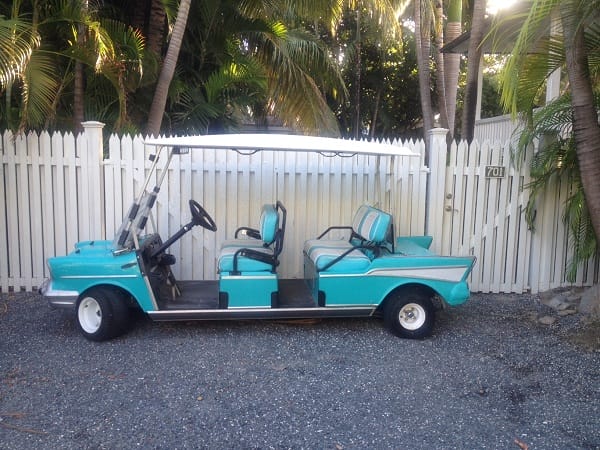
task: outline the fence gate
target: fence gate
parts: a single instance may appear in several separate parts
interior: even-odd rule
[[[528,190],[523,188],[529,180],[510,163],[510,146],[485,141],[482,145],[475,143],[469,147],[465,142],[452,145],[446,172],[444,207],[444,235],[449,237],[444,243],[447,254],[456,255],[470,253],[478,258],[471,278],[471,290],[485,292],[523,292],[528,289],[527,273],[529,274],[531,234],[525,221],[524,210],[528,200]]]
[[[531,180],[529,173],[530,155],[516,167],[512,162],[510,140],[479,143],[475,141],[469,146],[465,142],[453,143],[448,154],[445,141],[446,130],[432,130],[430,138],[432,152],[430,160],[431,174],[428,216],[428,233],[434,236],[435,250],[444,255],[456,255],[473,254],[478,259],[470,278],[470,289],[475,292],[494,292],[521,293],[529,290],[534,293],[560,287],[577,286],[588,286],[598,282],[599,274],[598,257],[578,268],[577,278],[573,284],[567,280],[567,266],[572,255],[566,226],[562,221],[565,201],[572,189],[570,180],[560,180],[546,189],[545,193],[535,201],[536,217],[533,231],[527,224],[525,213],[530,191],[527,187]]]

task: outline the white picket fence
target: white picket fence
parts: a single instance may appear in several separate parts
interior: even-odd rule
[[[189,220],[188,200],[194,198],[209,211],[219,227],[215,234],[196,227],[170,249],[177,259],[176,276],[182,279],[216,279],[216,251],[221,241],[232,236],[238,225],[257,225],[262,204],[281,200],[288,209],[288,223],[280,273],[284,277],[302,277],[302,243],[331,225],[348,224],[359,205],[368,203],[393,212],[397,235],[421,235],[428,233],[434,236],[434,250],[445,255],[473,254],[479,258],[470,281],[473,292],[533,292],[566,285],[565,269],[569,254],[565,230],[561,220],[561,207],[569,186],[560,186],[539,206],[535,234],[528,230],[522,213],[529,193],[524,187],[529,180],[526,170],[519,171],[510,166],[507,143],[453,144],[448,165],[444,130],[432,130],[430,167],[424,167],[422,158],[362,156],[328,158],[319,154],[303,153],[259,152],[251,156],[230,152],[191,152],[172,162],[158,197],[154,218],[156,228],[165,238]],[[149,156],[155,149],[144,145],[142,137],[111,137],[103,144],[102,125],[91,121],[80,136],[42,133],[14,137],[9,133],[4,134],[0,151],[0,189],[0,290],[36,289],[48,275],[44,261],[49,257],[69,252],[76,241],[90,239],[112,239],[150,167]],[[580,269],[577,285],[589,285],[598,281],[598,264],[594,261]],[[501,178],[486,178],[486,166],[506,167],[506,175]],[[422,156],[425,144],[413,141],[396,144],[408,146]]]

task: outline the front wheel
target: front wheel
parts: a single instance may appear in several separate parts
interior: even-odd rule
[[[79,329],[86,338],[93,341],[101,341],[111,339],[125,332],[129,321],[129,312],[126,300],[122,294],[114,289],[102,288],[97,288],[84,293],[77,302],[77,324]]]
[[[420,339],[429,336],[432,332],[435,320],[435,310],[430,298],[423,293],[416,290],[409,290],[398,294],[387,302],[384,311],[384,320],[389,329],[396,335],[400,337],[407,338]]]

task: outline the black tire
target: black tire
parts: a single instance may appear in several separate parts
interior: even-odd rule
[[[129,310],[125,296],[121,291],[113,288],[94,288],[81,295],[77,303],[76,314],[77,325],[81,333],[88,339],[94,341],[102,341],[110,339],[120,335],[127,331],[129,323]]]
[[[384,320],[387,327],[396,335],[403,338],[420,339],[427,337],[431,334],[435,321],[435,310],[430,297],[425,293],[416,289],[408,289],[398,293],[387,301],[384,310]]]

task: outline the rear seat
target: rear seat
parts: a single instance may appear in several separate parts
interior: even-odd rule
[[[338,226],[330,227],[316,239],[307,240],[304,245],[304,253],[312,262],[318,271],[324,271],[342,273],[362,272],[368,268],[371,262],[372,258],[376,257],[387,238],[392,221],[391,215],[370,206],[363,205],[357,211],[352,222],[352,226]],[[325,237],[330,231],[345,229],[350,230],[350,236],[348,240],[341,240],[326,239]]]
[[[275,272],[279,262],[278,257],[282,250],[286,218],[286,211],[282,203],[278,201],[276,205],[269,204],[262,206],[259,230],[243,226],[237,229],[235,235],[236,239],[224,241],[221,247],[218,259],[218,269],[220,273],[227,272],[237,274],[241,272],[259,272],[268,271]],[[239,238],[242,234],[248,236],[247,238]]]

